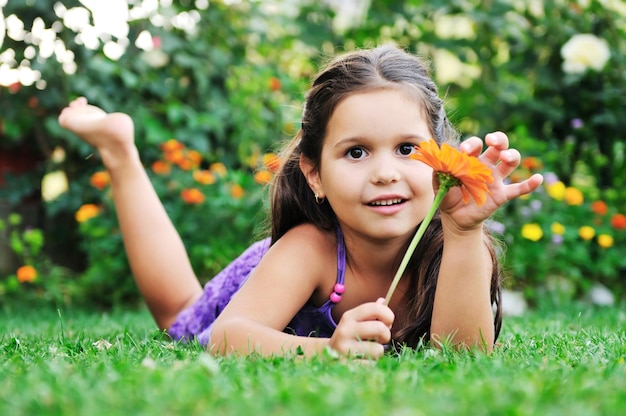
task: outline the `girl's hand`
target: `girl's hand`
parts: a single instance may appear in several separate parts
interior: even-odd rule
[[[384,347],[391,339],[391,329],[394,319],[394,314],[391,309],[383,304],[384,298],[376,301],[363,304],[345,312],[329,342],[329,346],[334,350],[349,358],[368,359],[378,359],[384,354]]]
[[[487,149],[481,154],[483,143],[479,137],[472,137],[463,142],[460,146],[460,150],[470,155],[478,157],[482,162],[491,169],[494,181],[488,185],[489,192],[486,203],[481,206],[477,206],[474,201],[463,203],[460,190],[456,187],[450,189],[441,205],[442,219],[450,218],[460,231],[476,229],[482,226],[482,222],[488,218],[501,206],[510,200],[529,193],[533,191],[541,185],[543,178],[539,173],[519,183],[506,184],[505,180],[519,165],[521,158],[520,153],[515,149],[509,149],[509,139],[503,132],[495,132],[486,135],[485,142]]]

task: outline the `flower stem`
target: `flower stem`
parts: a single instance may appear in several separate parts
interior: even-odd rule
[[[444,183],[440,184],[439,190],[435,196],[432,206],[426,215],[412,239],[397,271],[393,279],[384,301],[384,305],[388,305],[398,284],[415,249],[421,239],[444,197],[450,188],[450,184]]]

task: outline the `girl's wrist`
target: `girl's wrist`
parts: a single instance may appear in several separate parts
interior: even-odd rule
[[[483,237],[483,231],[484,221],[479,222],[471,225],[460,225],[450,217],[442,213],[441,217],[444,239],[448,238],[471,238],[478,236]]]

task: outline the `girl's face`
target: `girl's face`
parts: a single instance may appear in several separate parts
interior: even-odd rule
[[[396,238],[410,238],[416,227],[425,216],[433,201],[432,168],[409,157],[415,151],[414,146],[432,137],[430,126],[424,117],[421,106],[404,92],[392,89],[381,89],[351,95],[341,101],[330,118],[323,146],[319,172],[309,176],[310,183],[316,193],[325,197],[335,212],[344,233],[355,234],[367,239],[385,241]]]

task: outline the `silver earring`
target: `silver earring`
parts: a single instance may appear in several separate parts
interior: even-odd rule
[[[317,193],[314,196],[316,204],[321,205],[324,203],[325,199],[326,198],[322,197],[320,198]]]

